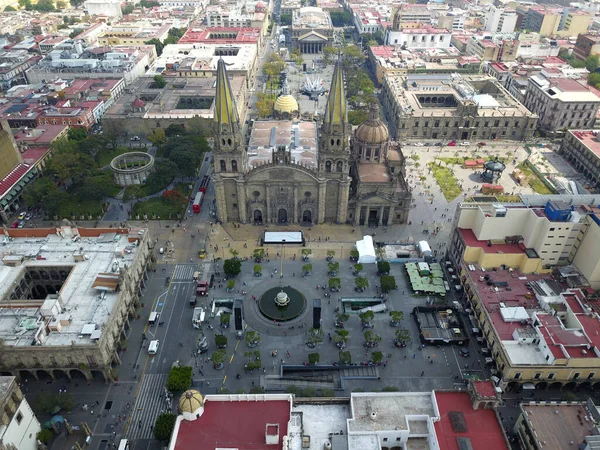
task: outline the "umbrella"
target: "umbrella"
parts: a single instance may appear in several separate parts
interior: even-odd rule
[[[59,415],[56,415],[51,418],[51,422],[55,424],[62,423],[64,423],[65,420],[64,420],[63,416]]]

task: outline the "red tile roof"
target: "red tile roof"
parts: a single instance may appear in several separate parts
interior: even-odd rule
[[[496,396],[496,391],[494,386],[492,382],[488,381],[476,381],[472,383],[477,393],[482,397],[489,398],[493,397],[494,399]]]
[[[9,174],[0,181],[0,195],[4,195],[6,192],[12,188],[14,184],[18,182],[29,170],[31,166],[26,164],[21,163],[16,166]]]
[[[176,437],[175,450],[213,450],[217,448],[238,448],[246,450],[282,450],[282,437],[287,434],[287,426],[291,416],[290,412],[291,406],[289,402],[281,400],[267,401],[222,401],[206,400],[204,406],[204,412],[202,416],[194,421],[182,421],[179,425]],[[266,445],[265,440],[266,424],[279,424],[279,437],[278,445]]]
[[[482,409],[474,410],[468,393],[435,392],[441,420],[435,423],[435,428],[440,450],[459,450],[458,438],[469,438],[473,449],[498,450],[509,450],[506,440],[494,411],[490,409]],[[464,417],[466,426],[466,432],[455,432],[449,414],[454,412],[461,412]]]

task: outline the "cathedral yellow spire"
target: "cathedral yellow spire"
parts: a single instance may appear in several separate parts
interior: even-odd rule
[[[239,117],[233,95],[224,61],[221,57],[218,61],[216,79],[216,92],[214,116],[214,122],[216,126],[216,131],[222,133],[235,133],[239,128]]]
[[[332,80],[327,103],[323,119],[323,131],[330,133],[339,130],[338,133],[345,129],[345,125],[348,123],[347,106],[344,84],[342,65],[341,58],[338,58],[334,68]]]

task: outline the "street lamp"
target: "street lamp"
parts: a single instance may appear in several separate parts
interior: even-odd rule
[[[159,229],[161,227],[160,220],[160,216],[158,216]]]
[[[282,244],[282,248],[280,264],[280,278],[284,278],[283,277],[282,265],[285,251],[285,247],[284,244],[285,240],[283,240]]]

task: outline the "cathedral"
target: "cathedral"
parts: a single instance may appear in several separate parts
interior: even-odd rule
[[[317,131],[315,122],[288,121],[288,125],[296,131],[313,129],[316,138],[313,151],[296,136],[281,142],[276,140],[276,135],[283,133],[281,123],[274,127],[261,156],[258,151],[247,149],[224,62],[218,61],[214,118],[213,175],[216,195],[217,216],[219,220],[259,224],[305,224],[334,223],[361,226],[383,226],[407,223],[412,197],[405,180],[405,159],[398,145],[390,142],[388,129],[379,117],[379,106],[375,103],[370,105],[369,118],[353,131],[347,116],[348,110],[341,62],[337,60],[322,122]]]

